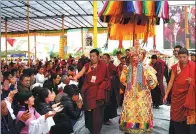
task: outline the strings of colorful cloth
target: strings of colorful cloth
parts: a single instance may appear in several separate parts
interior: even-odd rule
[[[129,17],[134,14],[139,15],[146,16],[150,17],[161,18],[165,20],[168,20],[169,18],[169,6],[167,1],[106,1],[103,8],[99,14],[100,19],[101,19],[105,16],[106,17],[110,17],[110,19],[108,20],[104,20],[104,19],[101,21],[109,23],[111,21],[109,21],[112,17],[116,17],[120,15],[125,18]]]
[[[99,14],[99,17],[102,22],[106,22],[112,25],[109,31],[110,34],[109,39],[116,40],[131,40],[133,39],[133,35],[137,35],[137,39],[144,39],[144,42],[147,42],[148,37],[151,37],[155,35],[155,26],[160,24],[160,19],[161,17],[166,24],[169,20],[169,6],[167,1],[139,1],[135,0],[137,1],[106,1],[103,8]],[[135,28],[134,33],[133,32],[133,28]]]

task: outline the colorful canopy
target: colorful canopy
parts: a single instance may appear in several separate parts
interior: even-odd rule
[[[146,20],[146,17],[151,18],[156,18],[156,19],[158,22],[161,17],[166,23],[169,19],[169,6],[167,1],[106,1],[103,8],[99,14],[99,16],[102,22],[113,23],[121,23],[125,24],[133,18],[133,14],[134,15],[138,16],[137,20],[139,24],[139,21]],[[124,20],[124,21],[121,20],[125,19]]]
[[[110,24],[109,33],[109,38],[115,40],[131,40],[133,39],[133,35],[137,35],[136,37],[139,39],[144,39],[146,43],[147,38],[155,35],[155,25],[158,25],[161,17],[164,21],[164,23],[167,23],[169,19],[169,6],[167,1],[107,1],[104,5],[104,6],[100,13],[99,12],[99,17],[102,22],[106,22]]]

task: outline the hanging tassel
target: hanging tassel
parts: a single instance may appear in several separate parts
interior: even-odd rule
[[[149,20],[147,23],[147,31],[145,35],[144,34],[144,39],[142,43],[143,43],[143,48],[146,43],[147,46],[147,42],[149,34]]]
[[[123,47],[122,43],[122,39],[119,40],[119,45],[118,47],[121,51]]]
[[[156,35],[154,35],[153,38],[153,48],[156,48]]]
[[[135,35],[136,37],[135,32],[135,13],[133,19],[133,25],[134,23],[133,28],[133,45],[134,47],[135,39]]]
[[[108,23],[108,31],[107,38],[106,42],[103,47],[105,51],[106,50],[108,49],[108,42],[110,35],[111,24]]]

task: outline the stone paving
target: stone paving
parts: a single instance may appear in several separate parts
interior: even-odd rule
[[[153,133],[151,134],[168,134],[169,126],[169,121],[170,115],[169,117],[170,110],[170,106],[163,105],[159,107],[161,108],[159,109],[153,109],[154,119],[155,125],[153,131]],[[111,120],[110,120],[112,124],[108,126],[109,125],[103,125],[102,129],[100,133],[101,134],[124,134],[123,132],[119,130],[119,126],[118,122],[119,120],[119,116],[115,118]],[[90,134],[90,132],[84,127],[84,123],[83,126],[81,122],[81,126],[82,125],[80,132],[76,133],[79,134]],[[121,110],[119,107],[118,112],[120,115]]]

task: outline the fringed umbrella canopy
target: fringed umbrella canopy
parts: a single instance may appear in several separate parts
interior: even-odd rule
[[[144,39],[144,42],[146,42],[148,37],[151,37],[155,35],[155,26],[160,24],[160,19],[161,17],[166,24],[169,20],[169,6],[167,1],[107,1],[104,5],[104,6],[100,13],[99,12],[99,17],[102,22],[106,22],[110,24],[109,33],[109,39],[118,40],[134,40],[134,37],[137,37],[137,39]],[[135,35],[137,36],[132,36]]]

